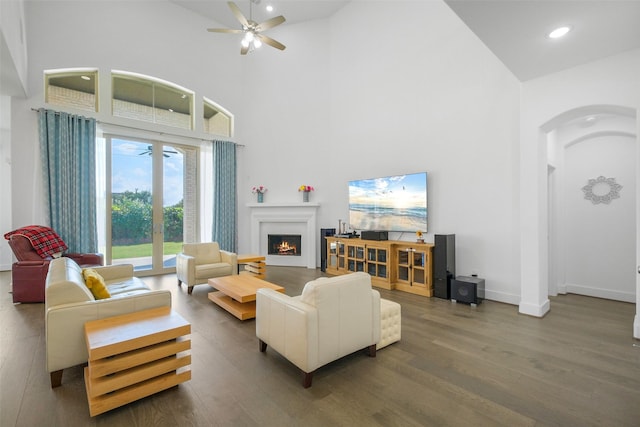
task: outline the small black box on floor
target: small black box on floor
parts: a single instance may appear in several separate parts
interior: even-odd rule
[[[451,281],[451,298],[452,302],[461,302],[476,305],[483,301],[485,293],[485,280],[481,278],[470,276],[459,276]]]
[[[388,240],[388,232],[386,231],[364,231],[364,229],[361,233],[361,239],[363,240],[367,240],[384,241]]]

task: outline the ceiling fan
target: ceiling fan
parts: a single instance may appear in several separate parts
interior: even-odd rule
[[[153,152],[153,146],[149,145],[146,150],[138,154],[141,155],[146,155],[144,154],[151,156]],[[164,149],[163,152],[163,157],[168,158],[170,157],[170,154],[178,154],[178,152],[174,150],[168,150]]]
[[[206,31],[213,32],[240,34],[244,34],[241,44],[241,54],[245,56],[248,52],[261,47],[263,42],[275,48],[282,50],[286,48],[283,44],[261,33],[285,22],[285,18],[281,15],[270,19],[260,24],[252,20],[252,3],[258,4],[261,0],[250,0],[250,10],[249,19],[246,18],[236,4],[232,2],[228,2],[229,7],[236,18],[242,26],[242,29],[210,28]]]

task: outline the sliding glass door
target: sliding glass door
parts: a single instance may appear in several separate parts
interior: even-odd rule
[[[185,153],[190,152],[189,148],[157,142],[117,137],[108,137],[107,144],[111,153],[109,166],[110,190],[107,195],[107,225],[111,227],[107,235],[107,259],[113,264],[133,263],[137,275],[161,274],[174,271],[176,255],[181,249],[184,238]]]

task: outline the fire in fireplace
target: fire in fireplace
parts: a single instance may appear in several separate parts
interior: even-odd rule
[[[275,234],[268,234],[268,254],[271,255],[294,256],[301,256],[301,235]]]

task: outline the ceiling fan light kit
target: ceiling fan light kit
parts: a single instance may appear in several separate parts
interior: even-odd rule
[[[246,18],[236,4],[232,2],[228,2],[229,7],[236,18],[241,25],[242,29],[210,28],[206,31],[213,32],[240,34],[244,34],[241,44],[241,54],[244,55],[253,50],[260,48],[263,43],[283,51],[287,47],[279,42],[261,33],[285,22],[284,16],[277,16],[259,24],[252,19],[252,10],[251,6],[254,2],[258,4],[260,0],[250,0],[250,12],[249,19]]]

